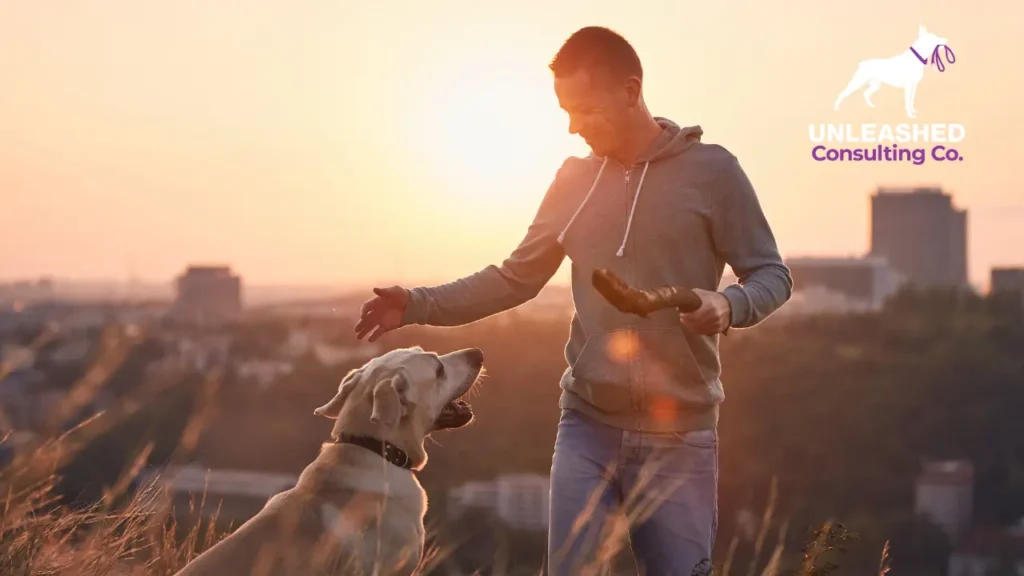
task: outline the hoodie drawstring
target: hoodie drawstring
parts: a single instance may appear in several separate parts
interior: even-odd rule
[[[649,166],[649,161],[644,163],[645,164],[632,205],[627,222],[626,229],[622,242],[616,254],[618,258],[623,256],[625,247],[628,239],[638,199],[639,199],[646,173]]]
[[[602,164],[596,177],[590,189],[584,199],[571,218],[557,239],[560,245],[563,242],[565,235],[569,228],[573,223],[577,216],[586,204],[596,188],[602,174],[608,162],[608,158],[606,157]]]
[[[622,242],[616,254],[617,257],[622,257],[631,230],[631,226],[634,216],[636,207],[642,188],[645,176],[649,165],[649,160],[645,164],[631,208],[628,218],[626,228]],[[576,218],[588,201],[595,190],[599,181],[608,162],[608,158],[606,156],[590,189],[582,202],[558,237],[559,244],[562,243],[567,232],[574,222]]]

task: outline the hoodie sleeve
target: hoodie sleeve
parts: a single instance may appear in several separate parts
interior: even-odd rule
[[[409,289],[409,303],[402,321],[402,325],[417,324],[440,326],[457,326],[471,323],[518,306],[534,298],[555,274],[565,258],[564,249],[557,240],[558,230],[555,224],[558,176],[566,166],[564,162],[548,189],[535,217],[524,238],[515,250],[500,266],[492,265],[466,277],[438,286]]]
[[[737,275],[738,282],[726,287],[722,292],[730,303],[732,312],[731,327],[744,328],[758,324],[783,305],[791,297],[793,284],[790,270],[785,266],[779,253],[774,235],[768,223],[751,182],[735,156],[731,154],[719,172],[714,183],[714,204],[711,220],[713,239],[721,255]]]

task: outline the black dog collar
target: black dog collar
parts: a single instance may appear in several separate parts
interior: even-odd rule
[[[369,450],[375,453],[394,465],[404,469],[412,469],[412,460],[405,451],[390,443],[368,436],[342,435],[335,443],[353,444]]]

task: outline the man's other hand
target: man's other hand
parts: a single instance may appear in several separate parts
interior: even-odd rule
[[[373,288],[375,296],[362,304],[360,318],[353,329],[360,340],[369,335],[368,342],[374,342],[384,334],[401,326],[402,319],[409,302],[409,294],[405,289],[399,286],[394,286],[387,288]]]
[[[712,335],[725,332],[731,324],[731,306],[727,298],[719,292],[708,291],[696,288],[692,290],[700,297],[702,304],[698,309],[688,313],[680,313],[680,320],[686,327],[695,332],[706,335]]]

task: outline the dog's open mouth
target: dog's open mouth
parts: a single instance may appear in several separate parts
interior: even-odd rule
[[[438,430],[459,428],[467,425],[473,418],[473,413],[470,405],[461,399],[457,399],[445,405],[441,412],[435,421],[434,430]]]

